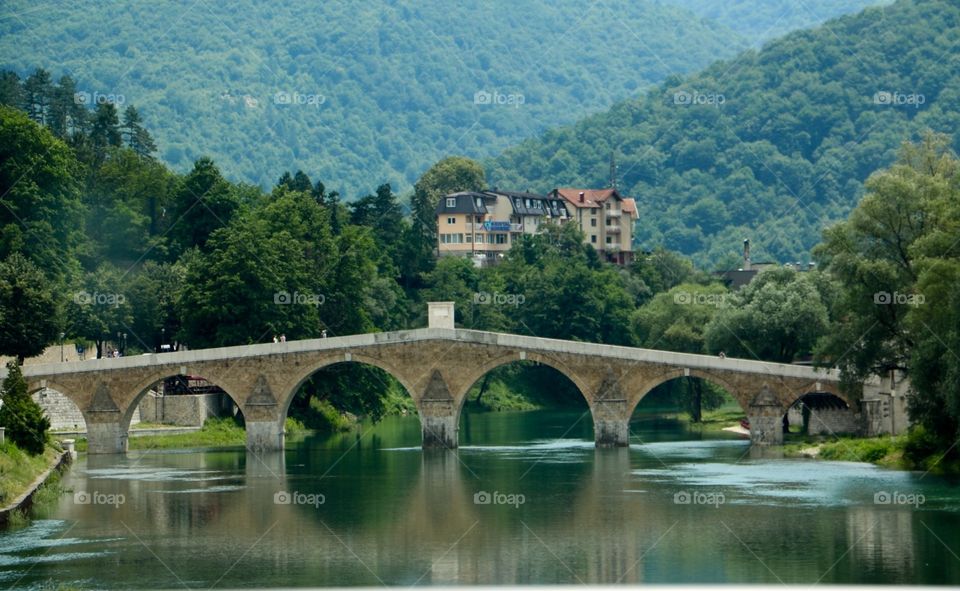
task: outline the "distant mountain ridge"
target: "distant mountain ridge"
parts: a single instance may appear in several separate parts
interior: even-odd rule
[[[960,6],[946,0],[900,0],[896,4],[833,20],[816,30],[793,33],[764,47],[715,64],[697,75],[671,78],[639,99],[624,101],[607,112],[591,116],[572,126],[554,129],[507,152],[487,164],[491,181],[502,187],[517,186],[547,191],[554,185],[603,186],[608,182],[610,154],[617,155],[621,191],[637,199],[640,215],[637,236],[639,248],[663,246],[691,255],[700,264],[732,263],[738,256],[743,238],[752,238],[755,259],[806,262],[825,225],[844,217],[859,199],[868,174],[891,163],[900,144],[928,130],[953,134],[960,128],[960,61],[955,59],[960,41]]]
[[[695,71],[718,57],[731,56],[748,45],[733,26],[716,24],[677,7],[650,1],[566,2],[494,0],[468,0],[463,2],[379,0],[363,3],[258,2],[247,0],[225,3],[170,2],[130,3],[99,2],[44,4],[14,0],[3,6],[11,18],[0,19],[0,67],[26,75],[37,66],[75,78],[81,91],[115,96],[137,106],[157,141],[160,157],[179,171],[186,170],[198,156],[211,155],[229,178],[270,186],[283,171],[301,168],[349,197],[364,194],[386,180],[402,191],[433,163],[448,154],[487,157],[553,126],[570,123],[640,92],[671,74]],[[832,8],[804,23],[810,25],[834,13]],[[842,0],[844,7],[860,6],[865,0]],[[748,0],[756,6],[769,0]]]

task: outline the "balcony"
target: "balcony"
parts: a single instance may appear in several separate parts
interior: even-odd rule
[[[510,231],[513,232],[523,232],[523,224],[515,223],[511,223],[510,226]]]
[[[621,231],[621,227],[618,225],[607,225],[606,224],[605,229],[608,234],[619,234]]]
[[[609,218],[620,218],[622,214],[623,213],[619,210],[607,210],[605,215]]]

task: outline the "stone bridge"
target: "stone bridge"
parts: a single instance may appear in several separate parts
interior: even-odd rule
[[[223,389],[235,402],[245,418],[248,448],[263,451],[283,449],[286,412],[303,382],[320,369],[343,362],[365,363],[382,369],[398,380],[411,396],[420,415],[423,447],[457,447],[460,411],[471,387],[490,370],[517,361],[530,361],[550,366],[571,380],[585,398],[592,415],[597,446],[626,446],[629,441],[629,418],[639,401],[656,386],[680,376],[694,376],[721,386],[737,400],[750,419],[752,441],[760,445],[782,442],[781,420],[790,405],[807,393],[831,393],[854,407],[839,387],[839,373],[802,366],[467,330],[453,328],[453,303],[430,303],[429,328],[411,330],[72,362],[24,366],[24,373],[30,392],[49,387],[69,397],[81,409],[87,424],[89,453],[124,453],[130,421],[142,397],[159,381],[175,375],[199,375]]]

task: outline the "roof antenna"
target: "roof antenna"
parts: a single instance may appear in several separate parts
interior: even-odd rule
[[[617,177],[617,165],[615,159],[615,151],[611,151],[610,160],[610,177],[609,181],[611,189],[617,189],[618,182]]]

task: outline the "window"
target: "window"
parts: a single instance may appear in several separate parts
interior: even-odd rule
[[[595,235],[591,235],[591,243],[596,244],[597,242],[597,236]]]
[[[456,198],[447,198],[446,201],[446,207],[451,208],[456,207]]]
[[[475,223],[480,224],[483,222],[482,216],[475,216]]]
[[[606,244],[610,245],[611,243],[612,245],[612,241],[610,236],[607,236],[606,239]]]
[[[507,242],[507,234],[503,233],[499,233],[495,234],[495,240],[496,244],[506,244]]]
[[[592,227],[596,227],[597,225],[597,220],[598,219],[594,218],[589,221],[591,221],[591,225]]]
[[[477,209],[482,209],[483,207],[483,203],[482,198],[476,196],[475,200],[475,204]]]
[[[456,222],[456,218],[454,217],[448,217],[447,220],[447,224],[455,224]]]
[[[481,244],[485,243],[484,242],[484,235],[482,234],[477,234],[476,237],[476,243]]]

